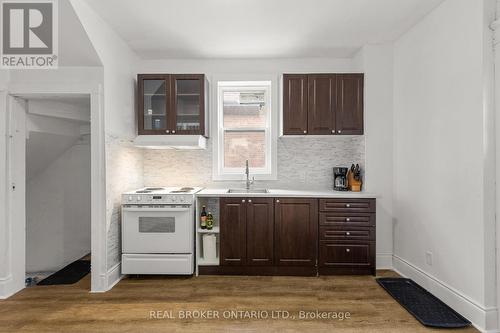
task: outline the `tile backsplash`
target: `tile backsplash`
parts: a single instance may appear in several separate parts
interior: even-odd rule
[[[349,166],[353,163],[358,163],[364,169],[365,161],[365,136],[326,136],[324,137],[282,137],[278,139],[278,150],[277,154],[278,168],[278,180],[270,181],[256,181],[256,187],[289,188],[300,188],[331,189],[333,185],[332,167],[337,166]],[[192,186],[215,187],[226,187],[230,184],[239,183],[234,181],[230,182],[212,181],[212,145],[210,139],[206,150],[144,150],[144,182],[146,186]]]
[[[121,193],[138,188],[143,186],[143,151],[133,146],[129,141],[107,136],[106,139],[107,186],[106,190],[107,204],[106,220],[107,226],[107,270],[112,269],[121,259]]]

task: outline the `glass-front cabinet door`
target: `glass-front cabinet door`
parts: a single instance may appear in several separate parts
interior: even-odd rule
[[[138,135],[205,135],[205,78],[203,74],[138,74]]]
[[[194,134],[205,135],[204,130],[205,126],[204,122],[205,118],[204,113],[204,75],[172,75],[172,84],[173,96],[172,96],[174,108],[175,122],[173,130],[174,130],[176,134]]]
[[[169,77],[164,75],[146,75],[138,75],[138,92],[139,98],[138,129],[139,135],[144,134],[168,134],[169,130],[168,117],[170,117],[170,111],[168,107],[169,103],[170,85]]]

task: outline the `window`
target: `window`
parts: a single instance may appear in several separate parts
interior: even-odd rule
[[[262,179],[272,179],[273,174],[272,141],[271,81],[219,81],[217,87],[217,145],[216,149],[217,165],[215,179],[242,179],[245,169],[246,160],[248,159],[251,176]]]

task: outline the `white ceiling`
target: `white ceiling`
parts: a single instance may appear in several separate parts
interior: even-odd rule
[[[87,0],[91,7],[106,21],[111,25],[140,57],[147,59],[176,58],[281,58],[308,57],[349,57],[362,46],[368,43],[376,43],[394,40],[444,0],[140,0]]]

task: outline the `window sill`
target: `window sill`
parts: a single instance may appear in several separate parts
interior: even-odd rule
[[[247,178],[243,175],[213,175],[212,177],[212,181],[217,182],[225,182],[232,181],[245,182]],[[255,181],[276,181],[278,180],[276,175],[266,175],[250,174],[250,178],[251,180],[254,176],[255,177]]]

